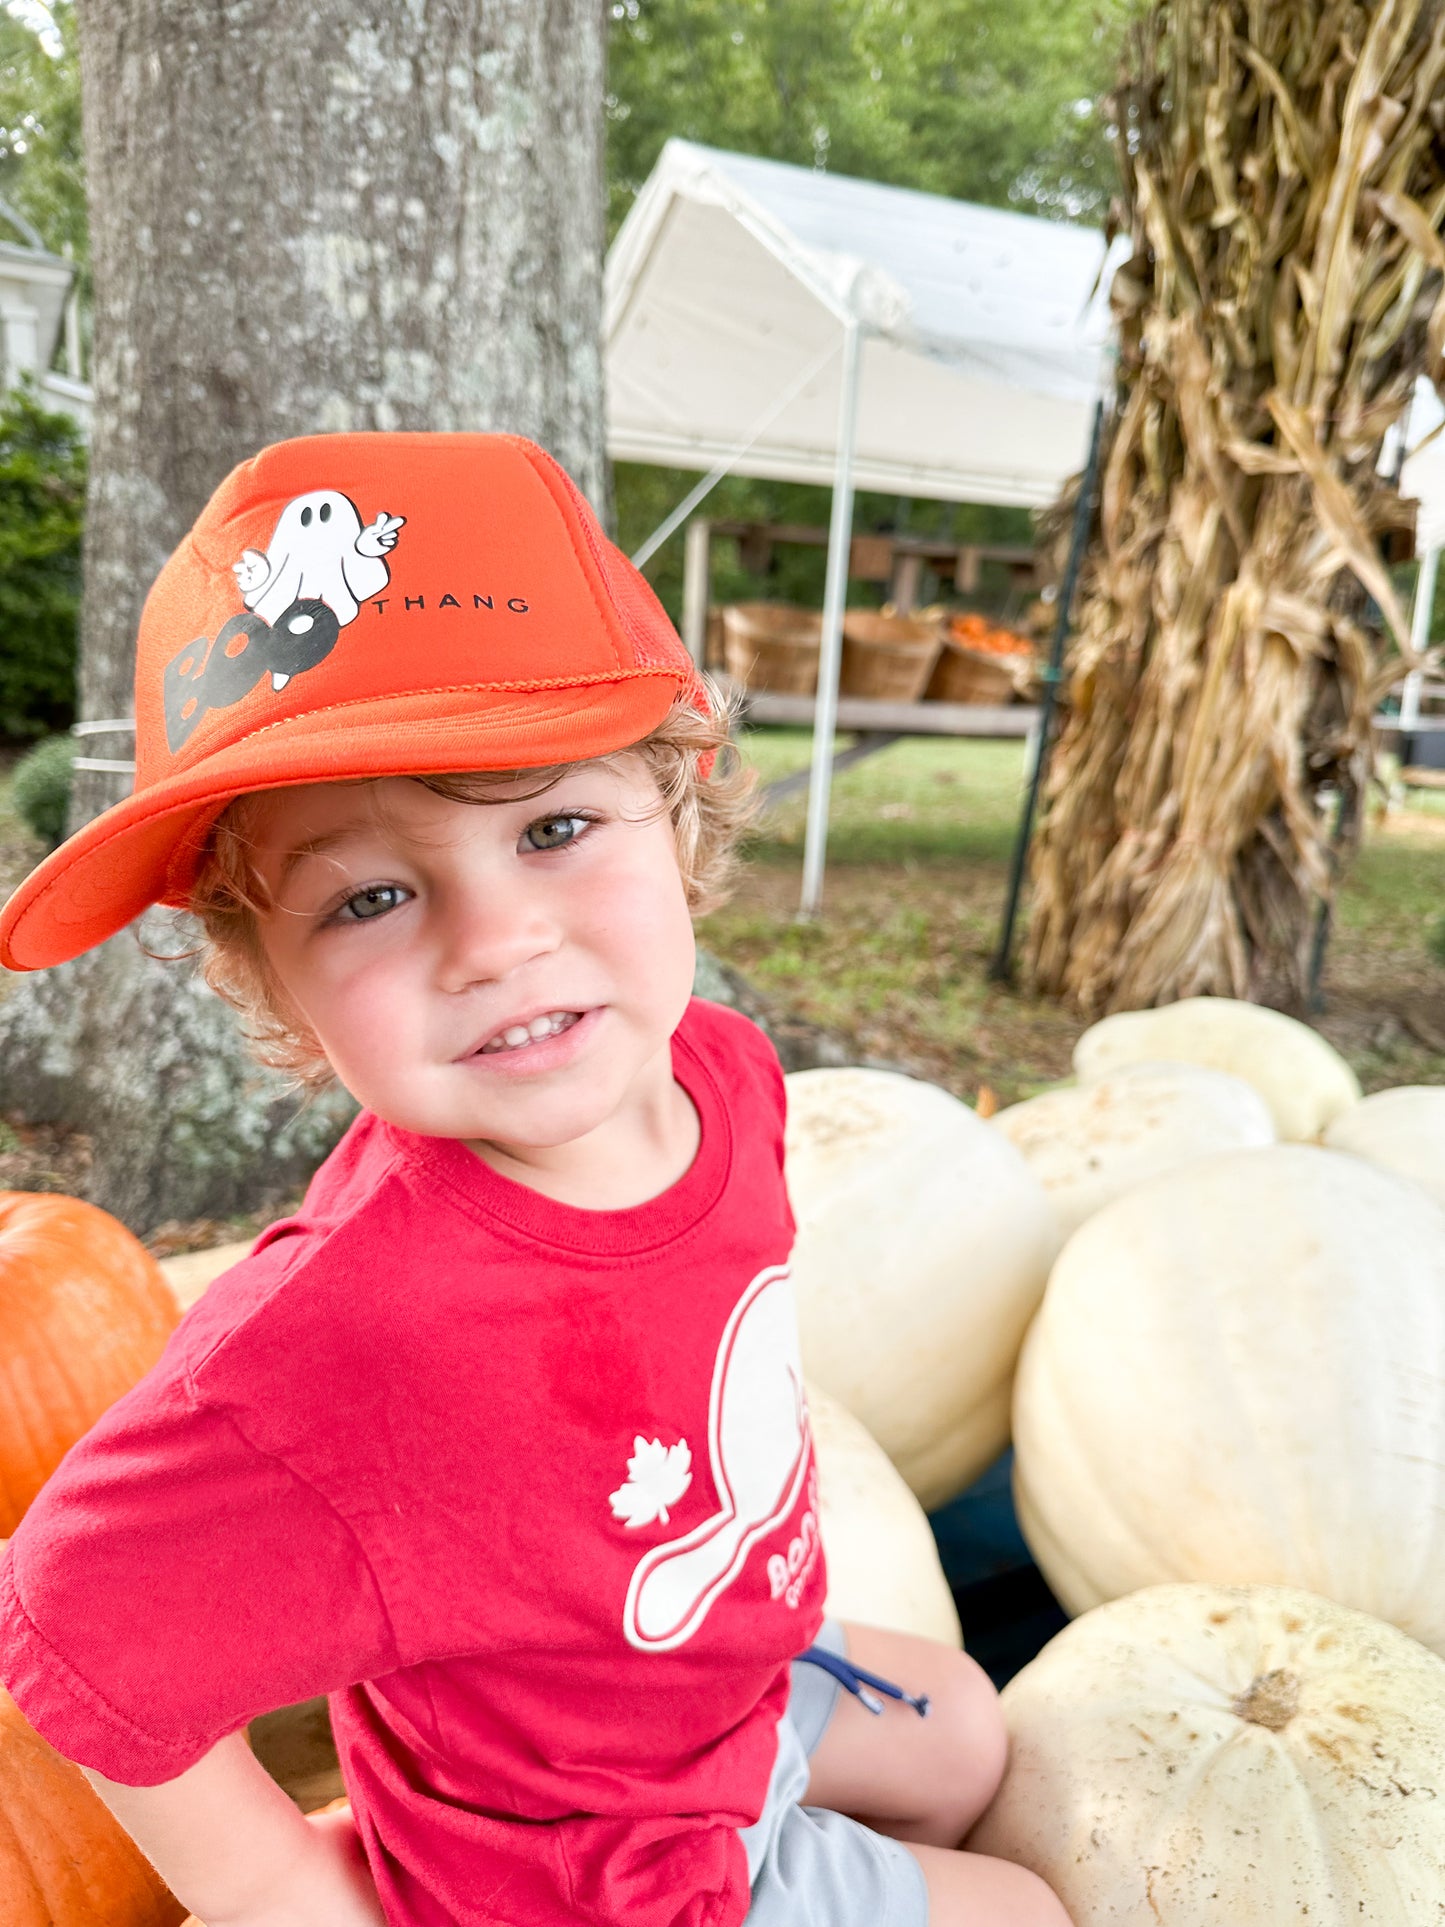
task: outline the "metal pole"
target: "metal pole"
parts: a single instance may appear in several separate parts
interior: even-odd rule
[[[704,664],[710,588],[710,549],[711,523],[705,518],[696,518],[687,525],[685,541],[681,637],[695,663],[701,668]]]
[[[841,634],[851,542],[853,502],[853,465],[861,357],[860,325],[851,317],[845,324],[839,412],[839,425],[832,499],[804,858],[799,919],[816,918],[821,906],[841,654]]]
[[[1412,611],[1410,644],[1416,655],[1423,655],[1428,647],[1440,552],[1437,547],[1428,547],[1421,557]],[[1413,732],[1418,725],[1424,678],[1424,669],[1416,668],[1406,677],[1401,695],[1400,728],[1403,736]],[[1402,757],[1408,757],[1409,750],[1402,743]]]
[[[1044,675],[1032,773],[1012,856],[1006,906],[999,942],[988,972],[991,981],[1007,981],[1011,973],[1011,953],[1024,872],[1036,809],[1049,756],[1052,718],[1070,623],[1071,607],[1093,513],[1100,457],[1104,404],[1102,396],[1096,403],[1087,462],[1077,501],[1064,577],[1061,585],[1049,665]]]

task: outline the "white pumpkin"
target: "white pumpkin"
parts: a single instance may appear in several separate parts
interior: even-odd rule
[[[1087,1028],[1076,1044],[1073,1062],[1080,1083],[1090,1084],[1129,1063],[1166,1060],[1192,1063],[1238,1076],[1256,1087],[1270,1106],[1279,1138],[1289,1141],[1314,1141],[1333,1118],[1360,1100],[1359,1080],[1344,1059],[1312,1028],[1279,1012],[1245,1002],[1203,996],[1148,1010],[1116,1013]]]
[[[1282,1146],[1216,1156],[1144,1183],[1091,1218],[1065,1246],[1023,1351],[1014,1397],[1015,1497],[1021,1528],[1050,1586],[1069,1612],[1168,1580],[1297,1584],[1396,1624],[1440,1652],[1445,1639],[1445,1211],[1417,1187],[1361,1161],[1316,1147]]]
[[[821,1536],[828,1572],[827,1611],[835,1617],[934,1639],[958,1647],[963,1645],[959,1619],[926,1515],[891,1461],[859,1421],[821,1390],[810,1384],[807,1394],[819,1471]]]
[[[1340,1115],[1329,1125],[1324,1138],[1328,1146],[1391,1170],[1428,1190],[1440,1203],[1445,1204],[1445,1086],[1405,1086],[1376,1092]]]
[[[1270,1110],[1261,1093],[1238,1077],[1184,1063],[1142,1063],[1122,1068],[1091,1084],[1049,1091],[997,1113],[991,1121],[1020,1150],[1054,1202],[1065,1238],[1102,1206],[1149,1177],[1219,1151],[1261,1147],[1277,1141]]]
[[[895,1073],[849,1068],[805,1071],[788,1076],[787,1179],[799,1231],[793,1257],[806,1374],[861,1420],[929,1510],[957,1494],[995,1458],[1007,1442],[1010,1385],[1022,1335],[1038,1303],[1060,1236],[1053,1207],[1017,1149],[967,1106],[936,1086]]]
[[[1055,1888],[1076,1927],[1418,1927],[1445,1920],[1445,1662],[1393,1628],[1297,1589],[1174,1585],[1142,1591],[1091,1612],[1065,1629],[1003,1691],[1011,1758],[998,1796],[969,1837],[968,1847],[1029,1867]]]
[[[159,1261],[159,1265],[182,1311],[188,1310],[203,1294],[216,1277],[247,1256],[253,1248],[254,1240],[242,1240],[198,1251],[180,1254]]]

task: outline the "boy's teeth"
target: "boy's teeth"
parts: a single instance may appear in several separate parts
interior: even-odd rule
[[[571,1027],[578,1019],[577,1013],[559,1011],[539,1016],[526,1025],[518,1024],[508,1027],[483,1047],[483,1054],[496,1053],[505,1050],[522,1048]]]

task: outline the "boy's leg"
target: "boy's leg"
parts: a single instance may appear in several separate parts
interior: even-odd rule
[[[955,1848],[992,1799],[1002,1776],[1007,1755],[1007,1735],[996,1691],[982,1669],[965,1654],[934,1641],[851,1623],[842,1626],[849,1661],[930,1700],[930,1713],[923,1719],[908,1705],[884,1697],[882,1714],[873,1714],[849,1693],[839,1692],[825,1732],[810,1757],[810,1776],[804,1802],[858,1817],[875,1830],[907,1842]]]
[[[801,1805],[809,1779],[809,1760],[832,1720],[841,1691],[835,1679],[812,1664],[794,1663],[788,1704],[778,1729],[778,1749],[762,1815],[739,1836],[746,1852],[752,1892],[746,1927],[931,1927],[927,1878],[912,1849],[837,1811]],[[842,1647],[841,1629],[828,1621],[819,1640],[835,1653]]]
[[[1048,1885],[1026,1869],[982,1855],[953,1850],[993,1797],[1007,1761],[1007,1735],[995,1688],[975,1662],[955,1649],[928,1640],[847,1622],[841,1628],[846,1657],[856,1665],[930,1700],[930,1715],[921,1719],[914,1708],[883,1696],[883,1713],[873,1714],[849,1693],[839,1691],[820,1739],[810,1749],[805,1804],[853,1816],[874,1831],[903,1842],[922,1870],[927,1891],[927,1927],[1072,1927],[1068,1913]]]
[[[976,1853],[910,1845],[906,1848],[922,1866],[927,1892],[927,1927],[1074,1927],[1060,1899],[1044,1881],[1023,1867]]]
[[[912,1824],[952,1833],[967,1806],[985,1807],[1002,1770],[1002,1751],[991,1774],[975,1772],[972,1796],[924,1800],[911,1754],[929,1731],[929,1770],[945,1777],[958,1770],[959,1728],[983,1742],[991,1722],[1003,1730],[989,1681],[950,1647],[827,1620],[820,1643],[881,1677],[935,1696],[938,1710],[926,1719],[888,1699],[881,1714],[870,1713],[816,1666],[796,1665],[765,1817],[744,1836],[754,1893],[747,1927],[1072,1927],[1059,1898],[1024,1867],[923,1843],[903,1832]],[[858,1718],[868,1729],[838,1744],[827,1744],[845,1720],[848,1733]],[[841,1802],[849,1791],[859,1795],[852,1818]],[[883,1755],[876,1754],[883,1727],[891,1735]],[[878,1808],[888,1809],[888,1819],[874,1819]],[[891,1715],[905,1714],[911,1730]]]

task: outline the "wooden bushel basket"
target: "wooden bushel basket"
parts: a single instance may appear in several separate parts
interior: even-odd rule
[[[782,602],[754,601],[724,606],[722,613],[724,660],[728,675],[748,689],[810,695],[816,690],[821,639],[821,613]]]
[[[952,640],[945,640],[925,692],[925,700],[967,704],[1003,705],[1013,701],[1020,694],[1021,678],[1032,672],[1033,666],[1029,659],[1019,663],[973,650]]]
[[[940,651],[942,639],[937,622],[917,618],[852,609],[844,614],[840,695],[894,702],[916,702],[922,695]]]

